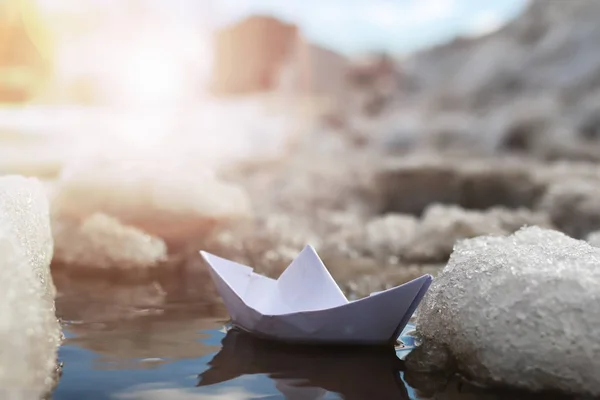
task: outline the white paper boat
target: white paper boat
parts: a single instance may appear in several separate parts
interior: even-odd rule
[[[425,275],[400,286],[372,294],[356,301],[348,301],[313,248],[307,245],[277,280],[254,273],[252,268],[202,251],[200,253],[209,266],[210,273],[229,313],[234,326],[259,336],[282,341],[304,343],[382,345],[394,343],[407,323],[425,294],[432,280],[431,275]]]

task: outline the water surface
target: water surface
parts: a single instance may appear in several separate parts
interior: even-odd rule
[[[414,345],[410,324],[400,337],[405,344],[394,349],[336,348],[285,345],[257,339],[229,327],[226,313],[214,291],[205,271],[166,274],[161,277],[135,279],[113,276],[81,276],[75,279],[71,273],[54,269],[53,276],[58,289],[57,312],[62,321],[66,339],[58,355],[64,364],[62,377],[53,396],[54,400],[157,399],[187,400],[192,399],[412,399],[514,399],[515,395],[484,392],[446,378],[405,372],[402,360]]]

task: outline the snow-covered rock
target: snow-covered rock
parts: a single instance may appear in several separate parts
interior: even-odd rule
[[[136,228],[123,225],[116,219],[101,213],[96,213],[85,219],[81,224],[73,221],[61,220],[53,221],[53,232],[55,245],[54,262],[66,266],[77,266],[89,268],[108,269],[144,269],[156,266],[167,259],[167,247],[162,239],[151,236]]]
[[[412,240],[418,221],[414,216],[403,214],[396,214],[393,213],[375,217],[365,221],[360,220],[353,215],[346,215],[346,223],[331,229],[327,234],[320,249],[323,253],[338,257],[351,258],[365,257],[382,261],[390,261],[397,260],[407,244]]]
[[[484,384],[503,385],[530,390],[547,390],[598,396],[600,391],[600,296],[598,289],[600,282],[600,249],[556,231],[531,227],[522,229],[508,237],[485,236],[462,241],[456,246],[448,264],[434,281],[420,308],[417,321],[417,331],[424,339],[424,346],[431,345],[444,348],[450,353],[463,374]]]
[[[375,256],[399,256],[414,237],[418,224],[417,219],[410,215],[396,214],[389,214],[381,217],[375,218],[368,222],[364,228],[364,237],[359,248],[362,248],[364,253]]]
[[[459,240],[489,234],[505,236],[525,226],[532,226],[551,227],[551,223],[545,214],[522,209],[511,210],[501,207],[497,207],[484,211],[466,210],[459,207],[434,204],[426,209],[424,215],[410,241],[405,247],[403,254],[405,260],[416,262],[437,262],[446,261],[452,252],[455,243]]]
[[[554,224],[562,231],[575,238],[585,238],[587,234],[600,229],[600,180],[582,179],[570,179],[550,185],[541,202],[540,208],[549,214]]]
[[[138,228],[149,234],[162,238],[169,243],[188,239],[210,229],[215,221],[249,215],[250,211],[250,204],[245,192],[237,186],[223,182],[205,170],[200,163],[195,163],[190,160],[163,160],[126,160],[111,158],[107,156],[68,164],[65,168],[53,191],[53,213],[62,217],[82,220],[98,212],[118,219],[121,223]]]
[[[460,124],[449,123],[452,140],[469,139],[469,132],[477,132],[472,137],[471,145],[484,150],[515,151],[528,153],[541,157],[596,160],[600,159],[598,105],[598,89],[597,80],[600,63],[599,46],[600,32],[596,22],[600,13],[600,3],[587,0],[554,1],[531,0],[520,15],[493,33],[474,37],[461,37],[449,42],[414,54],[402,64],[406,80],[412,82],[417,89],[413,98],[427,113],[419,130],[423,132],[436,131],[438,115],[452,114],[465,122],[477,115],[477,122],[473,121],[463,128]],[[430,142],[430,138],[423,136],[423,142]],[[557,124],[562,126],[558,133]]]

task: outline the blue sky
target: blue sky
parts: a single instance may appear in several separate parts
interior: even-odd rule
[[[371,49],[382,49],[401,54],[448,39],[458,34],[470,34],[483,33],[513,18],[521,12],[527,4],[527,0],[219,0],[216,7],[221,23],[230,22],[254,13],[264,13],[273,15],[298,24],[306,36],[313,41],[349,54],[362,52]]]

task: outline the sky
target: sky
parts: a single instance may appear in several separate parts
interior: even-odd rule
[[[214,27],[228,24],[253,14],[269,14],[299,25],[305,36],[314,42],[347,54],[358,54],[371,50],[384,50],[400,55],[450,39],[458,34],[481,34],[493,30],[517,15],[526,7],[528,0],[37,0],[48,8],[89,10],[110,5],[117,14],[134,4],[143,5],[167,17],[177,15],[192,23]]]
[[[528,0],[219,0],[217,10],[220,23],[227,23],[254,13],[262,13],[274,15],[299,25],[306,36],[315,42],[348,54],[355,54],[374,49],[389,51],[396,54],[405,54],[424,47],[451,39],[458,34],[467,35],[476,35],[495,30],[507,21],[518,15],[527,5]]]

